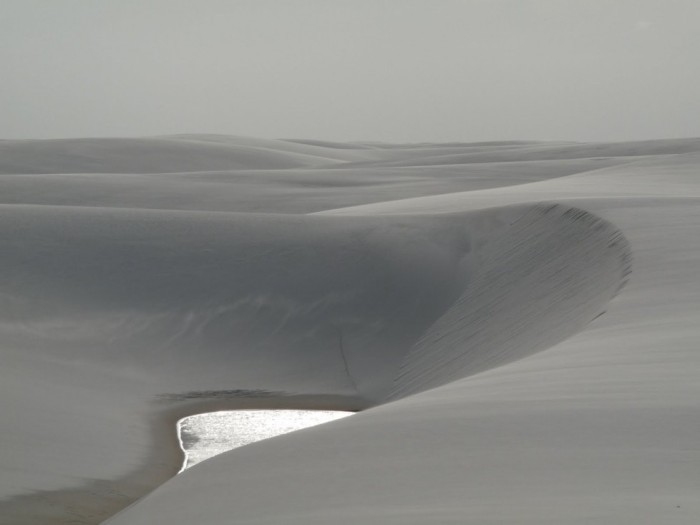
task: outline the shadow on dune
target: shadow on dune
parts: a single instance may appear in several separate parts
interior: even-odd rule
[[[317,407],[320,399],[340,400],[337,407],[325,400],[323,408],[354,409],[381,404],[506,364],[545,349],[576,333],[600,314],[625,283],[630,272],[630,246],[614,225],[585,211],[557,204],[533,204],[441,215],[369,217],[277,216],[10,206],[0,207],[0,240],[6,248],[0,255],[0,288],[5,305],[0,323],[2,339],[27,358],[14,371],[28,390],[40,383],[42,391],[87,392],[85,370],[109,369],[109,378],[82,403],[65,404],[49,412],[40,400],[35,408],[20,393],[4,402],[13,411],[27,410],[58,428],[79,417],[114,429],[114,436],[135,417],[157,422],[156,436],[172,433],[176,419],[195,413],[237,407],[247,398],[274,409],[274,402],[292,396],[296,408]],[[32,507],[45,523],[90,523],[96,500],[102,509],[122,507],[162,481],[170,461],[180,453],[174,439],[160,450],[146,442],[133,447],[153,461],[125,480],[93,482],[101,458],[85,457],[83,471],[90,490],[41,492],[20,496],[23,522],[31,523]],[[48,457],[70,458],[78,444],[46,440]],[[80,364],[68,379],[49,372],[56,362]],[[104,406],[143,406],[141,413],[106,411]],[[41,479],[41,450],[37,449],[36,475]],[[70,492],[70,498],[48,496]]]
[[[518,211],[480,253],[473,277],[465,290],[452,306],[423,334],[404,359],[390,395],[391,400],[503,365],[545,349],[574,334],[605,311],[607,303],[624,287],[631,272],[631,250],[623,234],[611,224],[586,211],[555,204],[543,204]]]

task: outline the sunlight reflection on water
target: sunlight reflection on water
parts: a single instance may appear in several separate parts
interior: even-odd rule
[[[185,453],[185,460],[181,471],[215,455],[258,441],[348,416],[354,412],[307,410],[241,410],[214,412],[187,417],[178,422],[178,432],[182,448]]]

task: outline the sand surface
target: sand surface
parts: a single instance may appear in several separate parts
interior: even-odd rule
[[[305,524],[696,524],[700,515],[700,278],[700,138],[614,143],[344,144],[207,135],[144,138],[0,141],[0,406],[0,524],[62,524]],[[352,417],[240,448],[202,463],[173,478],[182,463],[174,424],[188,414],[238,407],[364,410]]]

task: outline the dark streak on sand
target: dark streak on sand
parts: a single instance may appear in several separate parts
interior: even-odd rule
[[[229,390],[215,390],[193,391],[180,394],[163,394],[158,398],[163,401],[169,402],[193,400],[222,400],[246,398],[259,398],[282,397],[288,397],[292,394],[276,391],[272,391],[261,389],[233,389]]]

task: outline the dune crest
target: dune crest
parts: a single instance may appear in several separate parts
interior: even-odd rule
[[[390,396],[395,399],[499,366],[543,350],[575,333],[604,312],[607,304],[624,286],[631,271],[631,250],[623,234],[613,225],[586,211],[556,204],[503,210],[502,223],[489,234],[490,242],[477,256],[479,262],[470,283],[452,307],[446,312],[423,334],[403,361]]]
[[[156,138],[116,138],[29,140],[0,141],[0,174],[85,173],[157,173],[252,169],[285,169],[333,164],[339,162],[331,156],[319,156],[316,152],[293,151],[283,148],[274,148],[274,144],[236,141],[220,142],[172,137]]]

